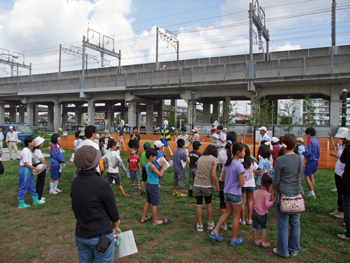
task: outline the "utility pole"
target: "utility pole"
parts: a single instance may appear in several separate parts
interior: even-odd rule
[[[12,55],[9,50],[4,49],[0,48],[2,50],[0,56],[0,64],[5,64],[10,66],[11,70],[11,77],[13,77],[14,66],[15,67],[16,67],[17,76],[19,76],[19,67],[24,68],[29,70],[31,76],[32,69],[32,65],[31,63],[28,65],[25,64],[25,58],[24,54],[16,52],[12,52],[14,53]],[[20,63],[16,61],[19,57],[20,54],[23,58],[23,63]],[[7,60],[2,58],[5,56],[7,57]],[[10,59],[11,57],[11,61]]]
[[[332,26],[332,45],[333,47],[336,46],[336,4],[337,6],[336,0],[332,0],[332,20],[331,18]]]
[[[249,48],[250,56],[250,61],[252,64],[253,60],[253,11],[253,2],[251,3],[249,3],[249,44],[250,50]]]
[[[60,43],[59,48],[59,76],[61,73],[61,52],[62,46]]]
[[[346,114],[347,98],[347,89],[343,89],[342,92],[342,118],[341,127],[346,127]]]
[[[179,61],[179,41],[177,41],[177,61]]]
[[[156,64],[158,61],[158,42],[159,36],[158,35],[159,29],[157,26],[156,31]]]
[[[85,76],[85,68],[84,70],[85,64],[85,36],[83,36],[83,40],[82,55],[82,77],[84,80]]]

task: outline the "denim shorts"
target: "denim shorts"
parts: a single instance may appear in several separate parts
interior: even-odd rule
[[[130,177],[131,181],[140,180],[140,175],[139,170],[130,170]]]
[[[250,193],[254,193],[255,191],[255,187],[243,187],[242,190],[242,194]]]
[[[267,214],[263,215],[259,215],[256,211],[257,210],[253,209],[252,219],[253,221],[253,225],[252,230],[258,232],[259,230],[259,225],[261,229],[262,230],[267,231]]]
[[[227,193],[224,193],[224,199],[226,203],[231,203],[233,205],[240,205],[244,202],[243,201],[242,195],[235,195]]]

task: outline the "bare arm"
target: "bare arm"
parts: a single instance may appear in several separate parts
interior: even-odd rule
[[[26,162],[25,161],[24,166],[26,166],[28,168],[32,169],[33,171],[34,176],[36,173],[41,171],[41,169],[33,166]]]
[[[151,165],[149,169],[150,169],[150,171],[155,173],[157,176],[162,177],[164,173],[165,169],[164,169],[166,165],[166,163],[164,160],[162,163],[161,169],[162,168],[160,172],[154,165]]]
[[[239,183],[240,187],[243,187],[245,183],[244,174],[245,173],[241,173],[240,175],[239,173]]]
[[[214,188],[214,192],[219,192],[220,190],[219,184],[218,181],[216,174],[217,164],[213,165],[211,173],[213,182],[215,183],[216,187]]]

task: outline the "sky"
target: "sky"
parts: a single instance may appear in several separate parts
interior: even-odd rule
[[[176,34],[180,44],[180,59],[185,59],[249,53],[248,24],[249,0],[174,0],[170,1],[148,0],[0,0],[0,54],[18,54],[17,62],[33,65],[32,74],[58,72],[59,50],[60,43],[65,49],[70,49],[72,45],[81,47],[83,35],[87,35],[88,28],[100,33],[100,38],[90,30],[89,39],[91,43],[104,45],[108,49],[113,50],[112,41],[102,40],[103,35],[114,38],[114,49],[122,51],[122,65],[155,62],[155,35],[157,26],[162,32],[166,29]],[[266,25],[269,30],[271,39],[270,51],[331,46],[331,0],[260,0],[260,6],[265,7]],[[337,0],[337,45],[348,45],[350,37],[350,4],[348,0]],[[62,52],[62,71],[81,70],[81,58]],[[176,60],[176,53],[174,48],[161,40],[159,46],[159,61]],[[89,54],[96,56],[97,60],[89,59],[89,68],[101,67],[100,54],[88,49]],[[9,66],[0,64],[0,78],[12,75]],[[104,64],[111,66],[119,65],[117,59],[105,56]],[[253,52],[263,52],[255,43]],[[20,75],[28,75],[27,69],[20,69]],[[239,105],[241,113],[245,113],[247,107]]]

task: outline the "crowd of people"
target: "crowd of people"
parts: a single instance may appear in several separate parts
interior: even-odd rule
[[[280,196],[293,197],[301,193],[306,197],[316,198],[315,191],[315,175],[317,171],[320,154],[320,147],[312,127],[305,130],[307,141],[305,147],[303,138],[288,134],[280,138],[268,137],[266,127],[260,127],[259,149],[256,157],[251,155],[249,146],[238,142],[236,133],[232,131],[225,135],[222,125],[218,125],[218,139],[214,145],[208,145],[201,154],[199,150],[201,146],[197,129],[192,130],[195,136],[189,136],[185,127],[181,128],[181,133],[176,139],[176,149],[173,162],[174,170],[172,195],[182,198],[187,197],[196,199],[197,231],[201,232],[205,229],[201,213],[204,199],[208,221],[207,227],[210,231],[209,238],[219,241],[223,241],[220,231],[232,230],[232,237],[228,243],[233,246],[243,245],[244,241],[238,234],[240,225],[252,225],[252,234],[254,238],[254,245],[266,248],[270,247],[267,237],[268,222],[267,217],[268,209],[275,204],[278,230],[277,247],[272,250],[283,257],[296,256],[300,250],[300,213],[286,214],[280,210]],[[120,232],[119,214],[112,188],[113,183],[117,185],[123,197],[130,197],[123,188],[119,168],[130,178],[132,188],[141,190],[140,194],[147,198],[139,222],[144,223],[148,221],[157,226],[171,223],[169,219],[159,219],[157,208],[161,203],[161,187],[164,183],[162,179],[167,166],[164,149],[164,144],[161,140],[155,141],[153,147],[150,142],[143,142],[143,154],[139,157],[141,142],[137,127],[134,127],[128,144],[130,151],[126,168],[120,156],[121,140],[114,140],[106,130],[103,137],[99,138],[95,126],[88,126],[76,133],[74,163],[77,168],[76,175],[72,182],[71,193],[73,211],[77,220],[76,233],[76,243],[81,261],[85,262],[93,258],[114,258],[114,250],[110,244],[103,254],[95,252],[101,240],[106,238],[114,243],[116,234]],[[18,199],[20,208],[30,207],[23,201],[28,190],[33,199],[33,205],[41,205],[45,203],[43,193],[46,171],[50,168],[51,174],[49,194],[55,195],[61,192],[57,185],[65,164],[59,133],[51,136],[50,163],[46,162],[41,150],[45,139],[28,137],[24,141],[24,148],[21,154]],[[337,236],[350,241],[350,131],[341,127],[337,133],[339,152],[330,154],[338,159],[335,169],[335,178],[338,194],[338,209],[332,214],[345,220],[346,232]],[[217,192],[220,198],[220,219],[215,223],[213,219],[212,195]],[[304,194],[302,183],[302,173],[309,189],[308,193]],[[187,168],[188,166],[188,196],[185,191]],[[33,175],[38,175],[36,187]],[[102,176],[107,169],[107,180]],[[232,216],[232,225],[226,222]],[[151,216],[147,213],[152,205]],[[34,157],[34,165],[32,161],[32,150]],[[304,159],[307,160],[303,171]],[[193,150],[189,152],[191,143]],[[219,179],[216,175],[220,171]]]

